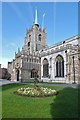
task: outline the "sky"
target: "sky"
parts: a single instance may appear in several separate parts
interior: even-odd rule
[[[42,17],[45,12],[44,23],[44,27],[46,28],[47,36],[47,43],[49,46],[61,41],[65,40],[78,34],[78,3],[76,2],[37,2],[3,2],[2,5],[2,62],[0,57],[0,61],[2,65],[2,67],[7,67],[7,62],[13,60],[15,56],[15,52],[19,51],[18,50],[18,46],[21,50],[22,49],[26,35],[26,33],[27,29],[31,28],[34,22],[35,11],[36,7],[38,11],[38,22],[41,28],[42,26]]]

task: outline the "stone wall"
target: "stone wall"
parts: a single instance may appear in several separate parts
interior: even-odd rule
[[[69,69],[70,69],[70,82],[73,83],[75,82],[78,83],[80,79],[80,60],[78,59],[78,53],[75,53],[70,55],[70,66],[69,66]],[[73,61],[75,61],[73,62]],[[74,59],[74,60],[73,60]]]
[[[30,82],[31,80],[30,81],[31,76],[31,72],[30,71],[25,69],[26,70],[22,69],[21,72],[21,81],[24,82]]]

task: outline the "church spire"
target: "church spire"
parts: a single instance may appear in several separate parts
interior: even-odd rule
[[[35,11],[35,23],[34,24],[39,26],[38,23],[38,17],[37,8]]]

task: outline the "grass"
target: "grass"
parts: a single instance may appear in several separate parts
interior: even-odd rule
[[[2,89],[3,90],[2,95],[2,118],[78,118],[78,89],[71,88],[55,87],[54,88],[55,89],[60,92],[59,93],[57,96],[55,96],[44,98],[38,98],[24,97],[13,94],[13,92],[19,88],[24,87],[29,87],[27,86],[33,87],[30,85],[14,84],[10,84],[8,85],[4,85]],[[53,87],[50,86],[49,88],[53,88]]]

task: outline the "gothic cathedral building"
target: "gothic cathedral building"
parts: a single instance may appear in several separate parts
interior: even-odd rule
[[[46,40],[47,38],[46,30],[42,28],[39,27],[37,15],[37,9],[35,12],[35,21],[32,27],[28,30],[27,31],[24,43],[24,45],[21,51],[20,50],[18,47],[18,53],[15,53],[15,59],[14,59],[10,62],[8,62],[8,71],[11,75],[11,80],[15,81],[26,82],[33,82],[36,77],[37,77],[39,81],[48,82],[74,83],[79,83],[80,77],[80,35],[77,35],[73,37],[61,42],[49,47],[47,44]]]

